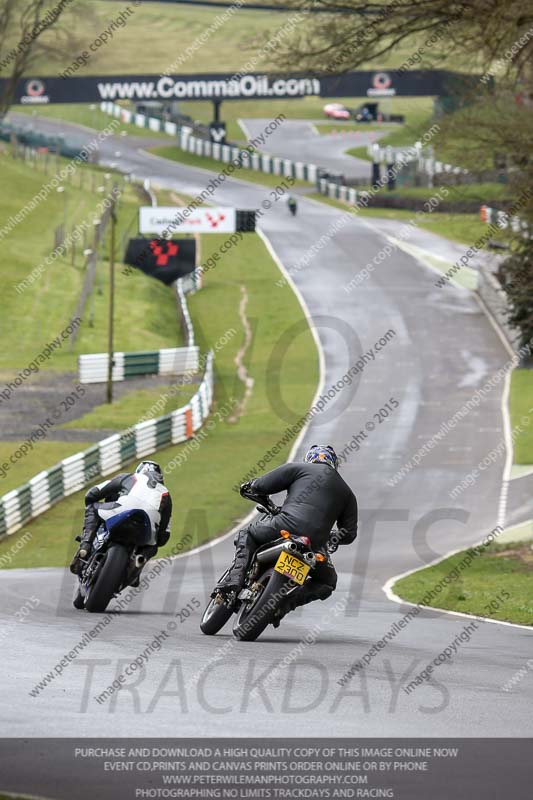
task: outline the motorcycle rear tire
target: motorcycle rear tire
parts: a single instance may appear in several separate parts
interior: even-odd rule
[[[109,548],[104,562],[94,584],[90,590],[85,603],[86,610],[92,613],[103,613],[106,609],[107,605],[120,588],[125,579],[127,567],[130,556],[129,550],[125,546],[118,544],[114,544]]]
[[[257,582],[264,585],[264,589],[253,604],[245,603],[241,606],[233,627],[233,635],[241,641],[255,641],[273,620],[275,610],[279,607],[280,599],[279,594],[285,596],[289,588],[287,578],[270,567],[261,575]]]

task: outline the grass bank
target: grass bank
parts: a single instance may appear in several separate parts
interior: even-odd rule
[[[449,581],[433,602],[435,607],[527,625],[533,625],[533,553],[530,540],[490,544],[460,573],[455,580]],[[467,551],[463,551],[432,566],[418,571],[396,582],[392,590],[403,599],[418,604],[426,593],[433,590],[453,572],[465,557]]]
[[[434,212],[425,214],[420,220],[416,220],[417,225],[421,228],[468,246],[474,242],[486,232],[486,226],[476,214],[453,214]],[[389,219],[408,222],[415,219],[416,212],[405,210],[374,208],[359,208],[354,216],[361,217]],[[349,211],[350,206],[342,202],[313,192],[307,197],[317,200],[345,211]]]
[[[213,424],[206,434],[196,441],[160,450],[156,456],[165,471],[166,482],[175,500],[171,539],[167,550],[187,532],[192,534],[195,545],[228,529],[251,508],[231,488],[283,435],[287,427],[299,419],[309,408],[318,380],[318,358],[314,342],[296,298],[289,287],[277,288],[274,284],[279,278],[279,271],[259,237],[254,234],[246,234],[239,244],[226,254],[205,277],[205,287],[190,299],[189,305],[199,342],[203,350],[220,343],[216,358],[216,405],[212,416]],[[10,562],[9,567],[66,565],[73,551],[73,537],[82,524],[83,492],[60,503],[25,527],[33,536]],[[254,382],[253,390],[238,421],[230,421],[231,398],[242,400],[245,388],[237,375],[235,359],[245,340],[242,313],[253,331],[253,338],[243,357],[243,362]],[[279,339],[294,327],[295,332],[279,365],[279,386],[283,388],[283,400],[290,412],[271,401],[267,389],[272,390],[272,356]],[[205,260],[220,247],[227,237],[222,235],[203,236],[202,250]],[[291,446],[289,440],[268,465],[272,467],[285,461]],[[0,555],[10,549],[22,532],[0,542]],[[236,334],[227,336],[232,328]]]
[[[527,369],[518,369],[513,371],[511,380],[510,401],[511,427],[515,433],[514,442],[514,464],[527,465],[533,464],[533,370]]]
[[[85,275],[85,259],[82,240],[77,243],[74,261],[70,248],[64,255],[54,250],[53,229],[64,222],[67,235],[78,225],[88,223],[85,247],[91,247],[93,224],[112,181],[112,174],[107,181],[103,172],[81,165],[70,182],[65,182],[63,194],[54,190],[2,238],[3,257],[0,263],[0,278],[3,287],[0,329],[4,348],[1,377],[2,382],[13,377],[39,354],[45,345],[64,330],[74,314]],[[180,340],[174,299],[166,287],[141,274],[125,274],[120,267],[121,243],[126,230],[135,220],[140,201],[132,186],[126,184],[118,209],[117,255],[119,263],[116,270],[116,308],[123,311],[116,314],[115,350],[147,350],[176,345]],[[70,350],[67,340],[42,366],[42,370],[75,371],[78,354],[107,350],[107,334],[108,241],[107,237],[101,245],[94,291],[88,301],[74,349]],[[0,182],[4,190],[0,195],[0,218],[7,220],[25,207],[68,161],[62,158],[47,175],[21,160],[12,160],[8,147],[0,150]],[[22,291],[17,291],[17,285],[33,274],[33,281]],[[91,190],[90,174],[96,172],[95,191]],[[52,263],[41,267],[47,257],[53,257]]]

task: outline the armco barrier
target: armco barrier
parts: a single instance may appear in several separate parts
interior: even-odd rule
[[[201,426],[211,407],[213,396],[213,354],[209,353],[205,359],[205,372],[199,388],[187,405],[169,414],[137,424],[125,431],[112,435],[86,450],[69,457],[53,467],[38,474],[27,483],[0,498],[0,539],[17,531],[30,520],[47,510],[58,501],[94,482],[97,476],[104,476],[116,471],[135,459],[149,455],[163,447],[189,440]],[[194,344],[194,331],[187,306],[186,293],[193,292],[201,287],[201,275],[197,270],[176,282],[176,289],[181,319],[185,321],[188,346],[182,350],[196,350],[195,368],[190,372],[198,371],[198,349]]]
[[[113,358],[112,381],[121,381],[142,375],[153,375],[180,374],[197,371],[199,362],[199,349],[196,345],[186,347],[161,349],[157,351],[151,351],[131,353],[115,352]],[[78,362],[79,382],[84,383],[101,383],[107,381],[109,357],[107,353],[89,354],[79,356]]]
[[[354,205],[362,193],[355,188],[333,182],[328,182],[327,179],[322,178],[317,181],[317,188],[319,193],[334,199],[338,199]]]
[[[483,205],[480,209],[480,220],[488,224],[496,224],[499,228],[504,229],[510,228],[512,231],[517,233],[522,232],[527,236],[528,230],[528,224],[516,216],[510,216],[503,210],[493,208]]]
[[[378,143],[371,143],[367,148],[367,153],[374,163],[378,163],[382,165],[396,164],[401,167],[412,162],[416,162],[418,171],[430,176],[437,175],[442,173],[467,174],[468,170],[435,159],[432,147],[424,148],[421,142],[416,142],[412,147],[395,148],[390,146],[381,147]]]
[[[193,136],[189,126],[181,126],[175,123],[145,116],[123,108],[113,102],[105,101],[99,105],[102,111],[118,118],[123,122],[156,131],[166,133],[172,136],[177,136],[177,144],[183,150],[201,156],[206,156],[225,163],[237,161],[242,167],[260,172],[298,179],[312,183],[316,183],[320,169],[317,165],[304,163],[260,153],[252,153],[233,145],[223,145]]]
[[[166,446],[179,443],[192,438],[207,416],[211,407],[213,396],[213,353],[207,356],[205,373],[198,390],[187,405],[166,415],[134,425],[129,429],[108,437],[86,450],[69,457],[47,470],[41,472],[25,484],[0,498],[0,539],[19,530],[24,524],[45,511],[60,500],[95,482],[96,477],[111,474],[136,459],[141,459]]]

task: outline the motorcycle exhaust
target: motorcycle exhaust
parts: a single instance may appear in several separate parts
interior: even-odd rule
[[[147,560],[145,556],[140,554],[137,554],[135,558],[135,566],[136,568],[140,568],[144,566]]]
[[[297,551],[297,547],[295,543],[291,542],[284,542],[257,553],[256,558],[257,562],[261,565],[272,563],[276,560],[280,553],[284,551],[293,552]]]

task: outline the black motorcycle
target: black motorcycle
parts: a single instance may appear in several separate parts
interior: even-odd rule
[[[152,528],[149,517],[143,509],[128,509],[102,522],[95,535],[90,553],[85,559],[79,576],[79,586],[73,602],[75,609],[85,609],[90,612],[104,612],[110,600],[127,586],[135,584],[148,558],[141,550],[152,543]]]
[[[295,200],[288,200],[288,205],[290,212],[292,216],[296,216],[297,210],[297,204]]]
[[[241,641],[255,641],[267,627],[279,618],[281,601],[309,580],[317,563],[327,560],[326,554],[313,552],[310,540],[307,536],[296,535],[282,530],[280,537],[259,547],[256,551],[247,572],[242,590],[229,592],[214,590],[202,617],[200,628],[205,635],[217,634],[232,615],[236,614],[233,629],[234,636]],[[269,498],[260,498],[243,492],[245,498],[261,503],[256,510],[266,513],[276,514],[279,510]],[[230,570],[226,570],[221,579],[225,577]]]

